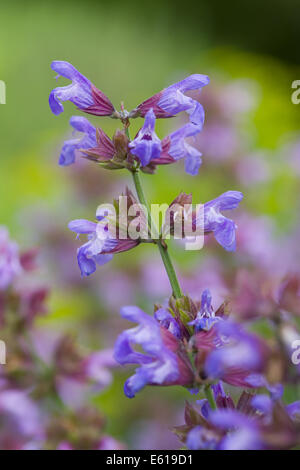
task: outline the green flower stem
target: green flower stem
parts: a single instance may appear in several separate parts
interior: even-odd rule
[[[180,287],[175,270],[170,257],[166,243],[162,243],[158,230],[154,223],[152,219],[151,214],[147,200],[144,193],[139,174],[139,169],[137,168],[131,171],[136,191],[139,201],[147,210],[148,224],[149,229],[159,249],[173,292],[174,297],[177,299],[184,297]],[[213,394],[210,386],[206,386],[204,390],[208,401],[210,405],[212,410],[216,410],[217,408]],[[130,140],[130,137],[128,127],[125,127],[125,133]]]
[[[205,390],[206,397],[209,403],[212,410],[216,410],[217,408],[213,394],[211,387],[212,386],[207,386],[206,385]]]
[[[183,295],[169,254],[167,245],[160,239],[158,230],[153,221],[151,215],[150,209],[145,196],[141,182],[138,169],[132,171],[133,178],[135,186],[139,201],[147,210],[148,221],[148,225],[152,235],[158,247],[172,288],[174,297],[177,299],[181,298]]]

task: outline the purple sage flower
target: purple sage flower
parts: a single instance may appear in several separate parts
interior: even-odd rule
[[[164,327],[154,318],[148,315],[135,306],[128,306],[121,309],[121,316],[139,325],[131,329],[127,330],[120,334],[115,345],[115,358],[121,365],[130,364],[137,364],[140,366],[130,378],[125,382],[124,391],[127,397],[134,398],[135,394],[147,385],[161,385],[188,384],[192,383],[193,379],[192,371],[188,369],[187,362],[174,352],[178,350],[178,340],[170,331],[174,330],[177,335],[179,328],[174,327],[174,323],[168,323],[168,330]],[[133,344],[143,347],[144,353],[136,351],[131,348]],[[158,313],[161,322],[167,321]]]
[[[79,219],[71,221],[68,226],[70,230],[75,232],[78,236],[85,233],[88,237],[88,241],[78,249],[77,254],[78,263],[82,276],[88,276],[94,272],[95,272],[97,265],[102,266],[113,259],[113,254],[128,250],[139,244],[139,240],[123,239],[115,238],[109,231],[106,215],[101,214],[97,214],[98,223],[93,222],[83,219]]]
[[[223,318],[219,316],[215,316],[214,310],[212,306],[212,297],[209,289],[205,289],[202,294],[201,301],[201,306],[199,311],[195,320],[189,322],[189,325],[193,325],[195,328],[195,332],[203,330],[209,330],[214,324]]]
[[[50,68],[59,74],[58,75],[73,81],[71,84],[63,87],[58,87],[52,90],[49,97],[49,104],[52,111],[56,116],[65,110],[61,102],[70,101],[79,109],[87,113],[99,116],[111,116],[114,112],[114,107],[110,101],[103,92],[97,89],[88,79],[75,69],[73,65],[65,61],[53,61]]]
[[[69,140],[65,141],[63,146],[61,152],[59,160],[59,165],[63,166],[67,166],[74,163],[76,155],[76,151],[89,148],[96,147],[97,143],[96,138],[96,129],[86,118],[77,116],[73,116],[70,120],[70,124],[74,129],[76,131],[83,133],[83,136],[80,138],[76,138]]]
[[[129,145],[132,154],[138,157],[140,161],[142,166],[148,165],[152,159],[156,159],[160,157],[161,151],[162,149],[160,140],[157,136],[154,130],[155,126],[155,122],[156,118],[152,108],[145,114],[145,120],[144,124],[142,128],[139,132],[137,136]]]
[[[105,231],[104,226],[101,230],[97,230],[97,223],[82,219],[78,219],[70,222],[68,226],[70,230],[78,234],[87,234],[89,241],[80,247],[77,252],[77,257],[78,263],[82,276],[88,276],[96,271],[96,264],[101,265],[105,264],[113,258],[113,254],[103,254],[103,252],[112,249],[118,241],[110,239],[108,231]]]
[[[165,118],[172,117],[183,111],[187,112],[189,114],[191,123],[202,126],[204,122],[204,111],[202,105],[197,101],[186,95],[186,92],[193,90],[198,90],[205,86],[209,83],[209,79],[206,75],[194,74],[170,86],[143,102],[132,112],[144,117],[148,111],[152,108],[157,118]]]
[[[139,132],[137,136],[129,145],[132,154],[136,156],[140,161],[143,168],[148,165],[152,166],[174,163],[179,160],[185,158],[185,171],[192,175],[197,175],[201,162],[201,153],[186,141],[187,138],[194,136],[201,131],[202,126],[191,124],[187,124],[160,141],[154,130],[156,118],[152,108],[147,113],[145,117],[145,122],[143,127]]]
[[[227,191],[215,199],[204,204],[204,221],[201,221],[199,215],[195,222],[200,226],[204,224],[204,233],[214,233],[214,236],[218,243],[227,251],[234,251],[236,247],[236,241],[235,232],[237,228],[235,222],[223,215],[220,211],[236,209],[243,198],[243,194],[238,191]]]
[[[202,154],[194,147],[188,143],[187,144],[186,138],[194,136],[199,133],[202,129],[202,125],[195,125],[189,123],[174,132],[169,136],[170,142],[170,147],[168,153],[175,161],[185,158],[185,171],[191,175],[195,175],[197,174],[202,162],[201,157]]]
[[[218,378],[223,380],[236,386],[251,386],[249,378],[251,374],[261,372],[266,359],[268,350],[263,341],[257,336],[244,330],[241,326],[234,322],[227,320],[222,322],[218,322],[214,327],[222,343],[217,347],[211,351],[206,360],[205,367],[206,372],[209,377]]]

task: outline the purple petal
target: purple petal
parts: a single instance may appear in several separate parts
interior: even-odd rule
[[[91,148],[95,147],[97,143],[96,140],[96,129],[87,119],[83,117],[73,116],[70,120],[70,124],[75,130],[83,133],[84,135],[82,137],[65,141],[60,155],[59,161],[59,165],[63,166],[67,166],[75,162],[75,158],[76,150]]]
[[[219,378],[225,377],[227,372],[231,369],[241,369],[248,372],[248,374],[255,372],[260,369],[263,359],[259,339],[252,334],[248,333],[239,326],[233,322],[227,320],[222,322],[218,322],[215,326],[220,337],[228,338],[222,347],[214,350],[208,355],[205,365],[205,370],[209,376]]]
[[[200,165],[201,167],[202,161],[201,156],[202,154],[193,147],[189,146],[187,146],[187,153],[185,163],[185,172],[193,176],[197,175],[199,171]]]
[[[224,430],[230,430],[230,434],[226,436],[221,442],[218,448],[222,450],[252,450],[261,448],[261,443],[258,429],[255,425],[253,419],[247,417],[238,411],[229,409],[223,409],[221,410],[213,411],[210,415],[210,422],[217,427]],[[233,428],[237,431],[232,431]]]
[[[14,419],[16,430],[27,436],[37,437],[41,437],[42,429],[42,418],[38,409],[34,402],[30,399],[26,393],[18,390],[5,390],[0,392],[0,410],[2,416],[6,414]]]
[[[152,108],[147,112],[145,117],[145,121],[143,126],[138,135],[129,145],[132,154],[138,157],[142,165],[145,166],[149,164],[151,160],[159,158],[162,150],[161,143],[154,130],[155,124],[155,115]]]
[[[216,239],[219,244],[227,251],[235,251],[236,247],[236,240],[235,236],[236,224],[231,220],[224,217],[224,219],[223,223],[219,223],[216,228],[214,232],[215,239]]]
[[[60,114],[64,109],[61,101],[63,102],[69,100],[81,109],[87,108],[93,104],[91,83],[88,79],[78,72],[72,64],[64,61],[53,61],[51,65],[52,70],[56,71],[60,75],[73,81],[70,85],[63,87],[58,87],[51,91],[49,99],[49,104],[51,109],[54,114]]]
[[[97,264],[98,266],[102,266],[106,264],[112,260],[113,258],[113,254],[97,254],[99,255],[95,255],[93,258]]]
[[[211,450],[216,449],[217,443],[217,439],[213,436],[208,434],[207,430],[200,426],[196,426],[188,433],[186,441],[186,445],[188,449],[193,450]]]
[[[168,87],[167,90],[173,89],[178,90],[184,92],[192,90],[197,90],[209,84],[210,79],[207,75],[199,74],[192,74],[184,79]]]
[[[211,408],[209,403],[207,399],[196,400],[197,405],[200,406],[201,412],[201,413],[205,419],[208,419],[209,415],[211,411]]]
[[[179,372],[175,354],[166,347],[161,336],[161,328],[158,322],[152,317],[145,313],[137,307],[133,306],[129,306],[121,308],[121,315],[125,318],[138,324],[138,326],[125,331],[120,334],[115,345],[115,359],[121,364],[135,363],[141,366],[136,370],[134,375],[127,380],[124,387],[124,391],[127,396],[131,398],[147,384],[154,384],[161,385],[167,382],[172,382],[178,378]],[[142,353],[133,350],[132,345],[135,344],[142,348],[146,352]]]
[[[262,395],[257,395],[253,397],[251,401],[251,405],[260,412],[265,414],[268,415],[272,412],[273,406],[273,402],[271,398],[267,395],[266,395],[260,394]]]
[[[69,121],[71,126],[76,130],[80,132],[84,133],[90,136],[92,136],[96,138],[96,128],[91,124],[87,118],[79,116],[72,116]],[[95,138],[95,142],[96,144],[96,140]]]
[[[242,193],[235,191],[228,191],[217,198],[204,204],[204,233],[214,232],[215,237],[219,244],[224,247],[228,251],[234,251],[236,246],[235,234],[236,226],[234,222],[231,219],[227,218],[221,214],[220,210],[227,210],[236,208],[243,197]],[[197,220],[199,223],[199,215]]]
[[[179,338],[182,336],[181,333],[180,327],[178,323],[175,319],[170,313],[169,311],[163,308],[159,308],[155,313],[154,316],[157,321],[165,328],[171,332],[175,337]]]
[[[286,409],[290,417],[293,418],[296,416],[300,416],[300,401],[296,401],[286,406]]]
[[[217,210],[231,210],[237,208],[239,204],[243,198],[243,194],[239,191],[231,191],[231,190],[224,193],[215,199],[206,204],[213,207]]]
[[[85,250],[85,246],[83,245],[82,247],[78,249],[77,257],[78,263],[81,273],[82,276],[88,276],[94,272],[96,271],[96,265],[94,260],[90,258],[87,257]]]
[[[201,164],[201,153],[194,147],[188,144],[185,139],[189,137],[194,136],[202,130],[202,126],[197,126],[190,123],[184,126],[171,134],[169,135],[170,143],[170,148],[168,153],[175,161],[186,157],[185,164],[185,169],[187,173],[194,175],[198,173],[199,168]]]
[[[162,94],[157,105],[170,115],[175,115],[182,111],[186,111],[190,116],[190,122],[197,125],[203,125],[204,119],[204,111],[202,106],[200,103],[184,94],[186,91],[200,89],[209,83],[209,79],[206,75],[194,74],[179,82],[163,90]]]
[[[68,224],[68,228],[72,231],[78,234],[88,234],[95,233],[97,228],[97,224],[88,220],[84,219],[75,219]]]

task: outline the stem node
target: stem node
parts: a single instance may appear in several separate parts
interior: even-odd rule
[[[140,203],[145,207],[146,207],[148,220],[148,226],[158,247],[172,288],[174,297],[178,299],[184,296],[182,292],[169,254],[167,245],[164,240],[161,239],[157,228],[153,222],[150,211],[149,206],[144,193],[139,175],[139,170],[135,168],[132,172],[133,179],[138,197]]]

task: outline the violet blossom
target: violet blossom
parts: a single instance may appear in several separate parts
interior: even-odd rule
[[[212,232],[217,242],[227,251],[234,251],[236,247],[236,241],[235,232],[237,227],[234,221],[224,216],[221,211],[236,209],[243,198],[243,194],[238,191],[227,191],[220,196],[204,204],[204,221],[201,220],[201,211],[199,216],[196,215],[196,224],[204,227],[204,233],[207,234]]]
[[[132,154],[138,157],[143,167],[150,163],[151,160],[159,158],[162,150],[161,143],[154,130],[155,124],[155,115],[152,108],[146,113],[144,124],[142,128],[139,132],[137,136],[129,145]]]
[[[43,424],[43,417],[38,407],[25,391],[13,389],[0,390],[0,402],[1,424],[0,443],[2,442],[1,447],[9,448],[14,450],[31,449],[39,448],[43,442],[45,430]]]
[[[202,126],[204,122],[204,110],[200,103],[185,94],[187,92],[193,90],[198,90],[205,86],[209,83],[209,79],[206,75],[194,74],[168,87],[140,104],[135,110],[131,112],[132,116],[139,115],[144,117],[148,111],[152,108],[157,118],[166,118],[174,116],[183,111],[188,112],[190,121],[193,124]]]
[[[214,310],[212,306],[212,297],[209,289],[205,289],[202,294],[201,301],[201,306],[199,312],[198,312],[195,320],[188,323],[194,326],[196,332],[203,330],[209,330],[212,326],[215,323],[222,319],[222,317],[215,316]]]
[[[130,398],[134,397],[136,393],[147,385],[170,385],[178,384],[189,385],[193,380],[192,372],[184,358],[180,353],[176,353],[179,345],[176,336],[178,332],[178,327],[171,322],[166,326],[165,319],[161,319],[163,325],[160,325],[159,321],[145,313],[137,307],[133,306],[130,306],[121,308],[121,315],[125,318],[133,322],[138,323],[137,327],[127,330],[120,334],[115,345],[115,357],[118,362],[123,365],[128,364],[138,364],[139,368],[136,369],[135,374],[126,381],[124,388],[125,395]],[[132,344],[141,345],[145,353],[137,352],[132,349]]]
[[[112,104],[102,91],[98,90],[88,79],[75,69],[73,65],[65,61],[53,61],[50,68],[59,74],[58,75],[73,81],[71,84],[63,87],[58,87],[52,90],[49,97],[49,104],[53,113],[57,115],[64,111],[64,108],[61,102],[70,101],[79,109],[87,113],[99,116],[111,116],[114,112],[114,108]]]
[[[10,240],[8,232],[5,227],[0,227],[0,290],[6,290],[16,277],[22,273],[22,267],[20,261],[19,255],[19,251],[17,243]]]
[[[69,229],[78,235],[85,234],[88,236],[88,241],[78,249],[77,254],[78,263],[82,276],[88,276],[96,271],[96,265],[100,266],[107,263],[113,258],[113,254],[128,250],[136,246],[139,242],[139,240],[124,239],[117,239],[109,232],[109,228],[105,218],[101,216],[101,220],[97,223],[82,219],[73,220],[69,224]]]
[[[86,118],[77,116],[73,116],[70,120],[70,124],[74,129],[76,131],[83,133],[83,136],[80,138],[76,138],[69,140],[65,141],[62,148],[59,160],[59,166],[67,166],[75,162],[76,152],[83,149],[87,149],[96,146],[96,129]]]
[[[228,383],[237,386],[255,386],[256,384],[252,385],[248,377],[255,372],[259,372],[263,371],[265,360],[268,356],[268,349],[263,341],[257,336],[244,330],[240,325],[227,319],[226,321],[215,323],[214,328],[220,344],[211,350],[206,359],[205,366],[205,371],[209,377],[222,379]]]
[[[201,131],[202,126],[196,125],[190,123],[175,131],[161,141],[157,136],[154,130],[156,117],[152,108],[145,114],[145,123],[135,139],[129,143],[129,147],[133,155],[141,162],[141,166],[155,169],[156,165],[164,165],[176,162],[181,159],[185,159],[185,171],[192,175],[197,175],[201,162],[201,153],[186,141],[187,138],[194,136]]]

